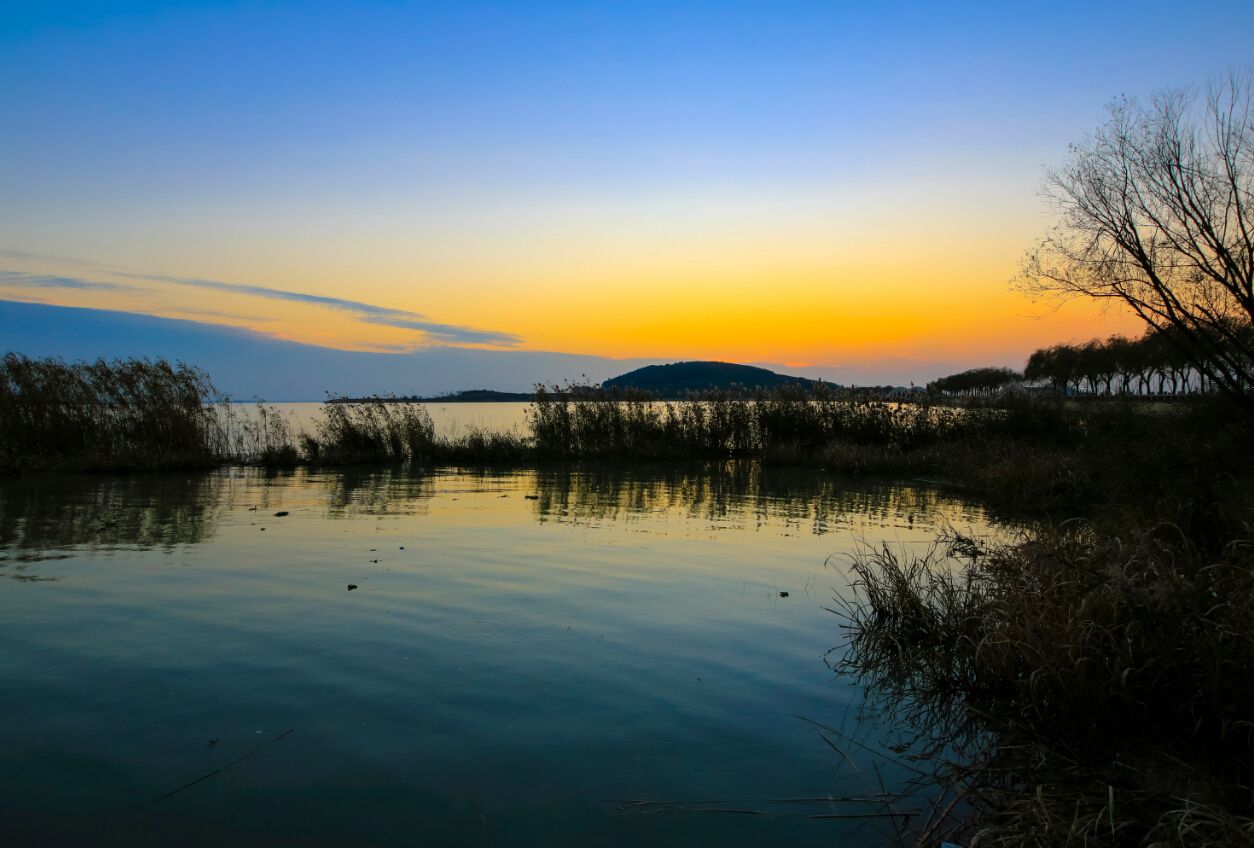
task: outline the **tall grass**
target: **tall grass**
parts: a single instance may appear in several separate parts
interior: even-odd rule
[[[221,435],[209,405],[216,397],[208,376],[201,370],[160,360],[123,360],[67,363],[59,359],[35,359],[11,353],[0,358],[0,463],[12,467],[71,461],[89,464],[212,464],[218,457]]]
[[[1202,399],[1170,414],[1150,414],[1125,398],[1077,405],[1051,398],[1004,396],[955,406],[921,402],[895,403],[856,395],[786,389],[749,397],[725,395],[665,402],[582,387],[538,390],[523,433],[471,431],[452,437],[439,436],[424,405],[391,399],[352,402],[328,401],[312,433],[296,432],[278,408],[235,404],[220,396],[204,371],[158,359],[69,363],[10,354],[0,359],[0,470],[52,467],[116,469],[250,463],[276,467],[300,464],[440,464],[475,465],[600,458],[622,460],[716,460],[753,457],[769,464],[809,466],[836,472],[928,477],[967,487],[1012,510],[1081,511],[1096,503],[1153,504],[1157,514],[1179,522],[1182,515],[1206,518],[1206,500],[1221,499],[1215,470],[1244,474],[1252,460],[1247,434]]]
[[[213,421],[214,455],[220,461],[253,464],[265,467],[290,467],[300,463],[303,459],[296,445],[296,436],[290,422],[277,407],[260,402],[243,405],[224,400],[210,406]]]
[[[318,422],[316,435],[304,435],[303,442],[305,452],[311,461],[336,462],[420,462],[428,458],[435,442],[434,425],[426,408],[416,403],[381,400],[351,403],[335,401],[324,404],[322,419]]]
[[[986,429],[1000,414],[987,411],[972,413],[950,407],[889,403],[788,388],[749,397],[715,394],[699,399],[655,402],[646,396],[592,391],[577,393],[539,388],[531,413],[530,426],[538,453],[565,458],[625,456],[635,458],[713,458],[756,455],[789,449],[811,453],[837,442],[886,445],[900,449],[913,449]]]
[[[1254,554],[1244,538],[1205,552],[1170,525],[1161,525],[1138,535],[1118,537],[1078,526],[987,550],[963,538],[921,557],[885,549],[871,550],[854,562],[857,596],[841,607],[849,636],[838,667],[866,684],[876,705],[908,733],[898,748],[935,767],[935,779],[962,802],[943,810],[911,838],[934,844],[942,837],[965,844],[1031,846],[1254,845],[1254,691],[1248,676],[1254,660]]]
[[[334,399],[324,404],[324,413],[313,434],[303,434],[301,438],[304,455],[310,462],[326,464],[486,463],[517,462],[529,458],[531,451],[527,440],[516,434],[471,430],[457,437],[437,437],[432,419],[425,406],[416,402],[387,399],[348,402]]]

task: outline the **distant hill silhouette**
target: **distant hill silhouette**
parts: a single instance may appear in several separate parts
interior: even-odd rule
[[[693,361],[643,367],[605,381],[602,385],[607,389],[633,389],[647,392],[660,398],[678,398],[688,394],[715,391],[752,391],[758,389],[775,389],[787,386],[814,387],[818,382],[804,378],[779,374],[759,367],[715,361]]]

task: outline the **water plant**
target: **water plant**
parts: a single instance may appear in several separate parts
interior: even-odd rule
[[[1254,653],[1254,548],[1242,537],[1208,550],[1170,524],[1118,535],[1075,522],[1061,529],[1046,529],[1016,544],[987,547],[957,535],[922,556],[884,547],[868,549],[854,561],[855,593],[838,607],[848,637],[834,664],[866,685],[871,704],[903,731],[896,748],[929,773],[946,803],[908,839],[931,845],[942,838],[967,844],[1033,846],[1247,845],[1254,841],[1254,689],[1247,680]]]
[[[143,359],[67,363],[57,358],[35,359],[10,352],[0,359],[0,464],[13,467],[63,461],[91,464],[210,464],[218,460],[222,436],[211,406],[217,396],[206,372],[180,363]]]

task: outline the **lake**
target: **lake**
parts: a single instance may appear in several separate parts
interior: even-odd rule
[[[1003,533],[979,506],[925,486],[858,480],[746,462],[686,467],[563,466],[510,472],[300,471],[275,475],[238,467],[207,474],[104,476],[40,475],[0,481],[0,578],[0,705],[0,844],[637,846],[879,845],[889,827],[882,798],[857,802],[905,777],[873,754],[884,729],[859,718],[860,691],[829,668],[827,652],[842,642],[832,597],[849,593],[848,557],[860,541],[925,547],[946,524],[984,535]],[[838,755],[811,722],[828,726],[867,745]]]
[[[444,437],[456,437],[472,430],[528,433],[527,411],[531,404],[519,402],[453,403],[428,402],[421,404],[431,416],[436,435]],[[288,402],[265,405],[276,408],[290,424],[294,432],[306,431],[312,434],[323,413],[323,404],[319,402]],[[254,408],[254,404],[238,404],[248,413]]]

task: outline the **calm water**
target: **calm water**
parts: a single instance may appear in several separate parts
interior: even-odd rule
[[[879,790],[865,753],[838,756],[803,718],[873,741],[875,728],[857,726],[858,692],[825,665],[824,654],[841,641],[836,617],[824,609],[848,584],[846,555],[859,539],[926,545],[941,523],[995,533],[980,509],[931,490],[742,465],[660,471],[595,468],[493,473],[295,473],[281,477],[235,469],[208,475],[32,478],[0,482],[0,701],[0,844],[235,845],[853,845],[882,843],[882,820],[810,818],[880,811],[878,804],[778,800],[862,795]]]
[[[527,433],[527,411],[531,404],[514,402],[470,403],[437,403],[422,403],[430,414],[437,435],[451,437],[457,436],[469,430],[478,430]],[[317,422],[322,416],[323,404],[319,402],[291,402],[273,404],[293,426],[294,432],[302,430],[313,433]],[[250,404],[242,404],[246,409]]]

